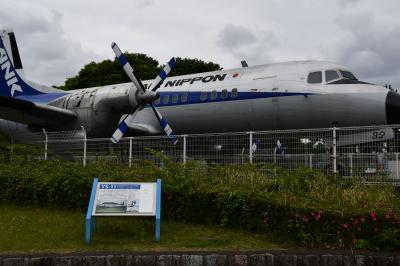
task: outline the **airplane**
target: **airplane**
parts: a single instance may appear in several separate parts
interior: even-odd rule
[[[0,33],[0,131],[11,134],[15,131],[59,131],[85,129],[88,138],[105,137],[116,143],[124,136],[167,134],[173,143],[176,143],[176,134],[186,134],[259,131],[279,129],[295,129],[394,124],[400,123],[400,94],[387,88],[358,80],[349,68],[335,63],[311,60],[274,63],[256,66],[245,65],[241,68],[171,77],[166,77],[175,63],[174,58],[170,60],[155,80],[141,81],[127,61],[124,55],[114,42],[111,47],[132,83],[127,83],[67,91],[58,90],[30,82],[25,77],[14,33],[3,29]]]

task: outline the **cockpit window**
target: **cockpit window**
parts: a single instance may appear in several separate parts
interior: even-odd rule
[[[329,70],[325,71],[325,76],[326,82],[328,82],[339,78],[339,73],[338,75],[337,71],[333,70]]]
[[[322,81],[322,72],[320,71],[316,72],[312,72],[308,75],[307,82],[313,84],[317,83],[321,83]]]
[[[343,78],[353,80],[358,80],[352,73],[348,71],[340,70],[341,75],[342,73]]]

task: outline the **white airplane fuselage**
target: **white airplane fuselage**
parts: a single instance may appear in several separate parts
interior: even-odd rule
[[[334,63],[321,61],[297,61],[264,65],[165,78],[173,65],[166,64],[156,80],[162,76],[163,82],[157,90],[142,88],[126,59],[116,44],[112,43],[112,48],[123,68],[133,82],[71,91],[49,90],[25,80],[14,33],[4,30],[0,34],[0,119],[0,131],[11,134],[15,131],[55,131],[85,129],[89,137],[110,137],[119,130],[123,132],[119,136],[171,134],[171,127],[178,134],[209,133],[290,129],[375,125],[400,123],[400,94],[384,87],[358,81],[348,68]],[[144,81],[145,88],[149,88],[152,82],[156,81]],[[127,114],[136,113],[128,119]],[[152,108],[149,103],[156,107]]]
[[[295,61],[189,75],[167,78],[156,92],[161,96],[154,104],[166,119],[177,134],[255,131],[283,129],[318,128],[336,126],[350,126],[379,125],[398,122],[398,116],[400,109],[400,95],[383,87],[345,78],[340,71],[349,71],[344,67],[333,63],[320,61]],[[77,119],[63,125],[55,127],[49,126],[45,130],[74,130],[84,127],[90,137],[110,137],[124,114],[128,113],[136,103],[132,94],[138,91],[132,83],[121,84],[62,92],[45,94],[38,96],[23,95],[15,97],[73,111],[77,114]],[[133,129],[126,135],[155,135],[164,132],[148,105],[138,113],[130,125]],[[7,132],[29,127],[2,119],[0,129]],[[310,73],[321,72],[321,82],[310,82]],[[327,71],[337,71],[338,77],[327,82]],[[152,81],[144,81],[146,87]],[[39,128],[30,126],[30,130]]]

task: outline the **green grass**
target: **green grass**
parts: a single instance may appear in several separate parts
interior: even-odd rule
[[[292,248],[291,244],[274,241],[266,234],[262,235],[218,227],[210,227],[165,221],[161,222],[161,243],[154,242],[154,218],[122,217],[101,217],[97,219],[97,229],[92,235],[92,243],[88,245],[84,243],[85,213],[34,208],[0,204],[0,254],[26,252],[74,252],[97,251],[127,251],[204,250],[245,250],[278,249]]]

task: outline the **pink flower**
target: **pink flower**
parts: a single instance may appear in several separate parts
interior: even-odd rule
[[[386,216],[386,219],[390,219],[391,218],[390,214],[386,214],[385,218]]]
[[[320,220],[321,216],[321,212],[318,212],[315,217],[315,220],[318,221]]]
[[[308,222],[309,220],[309,216],[308,218],[305,214],[305,217],[304,215],[302,219],[303,221],[304,222]]]
[[[370,214],[372,221],[376,221],[377,220],[377,216],[376,212],[372,211],[374,212],[371,212]]]
[[[341,225],[343,226],[342,227],[346,229],[350,226],[346,223]]]
[[[365,223],[366,220],[365,217],[361,216],[363,217],[360,217],[360,221],[363,223]]]
[[[391,207],[389,210],[390,215],[391,214],[393,214],[393,209]]]
[[[354,221],[352,218],[352,223],[355,225],[359,224],[358,223],[358,219],[354,219]]]

